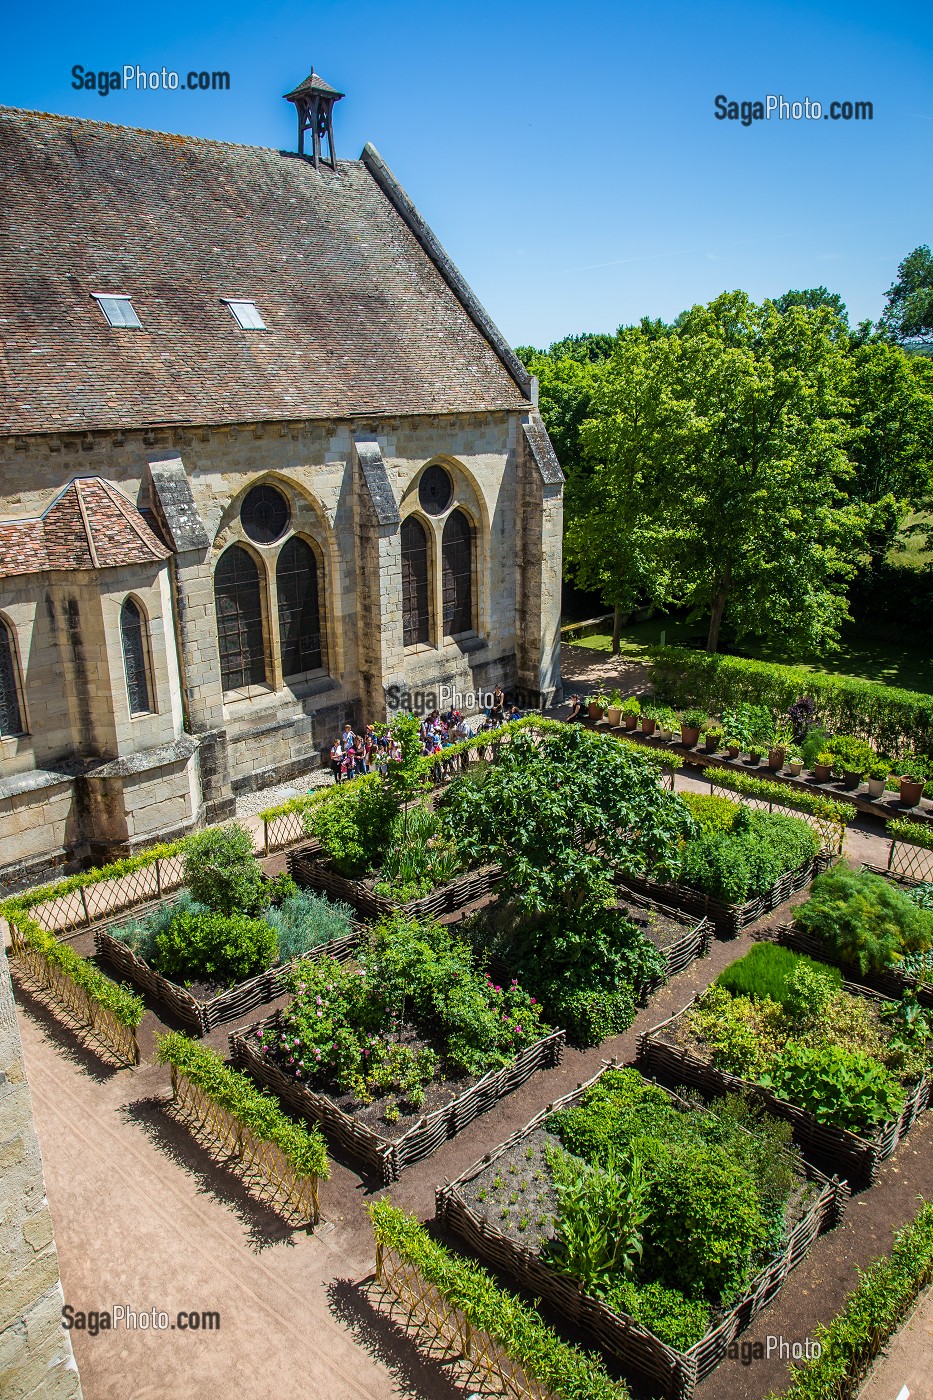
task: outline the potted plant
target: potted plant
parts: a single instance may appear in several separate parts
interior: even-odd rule
[[[785,760],[786,770],[791,777],[799,777],[802,771],[803,766],[802,755],[800,749],[793,745],[787,747],[785,754]]]
[[[589,719],[596,721],[601,720],[604,712],[608,704],[608,699],[603,693],[600,692],[589,695],[587,699]]]
[[[814,779],[817,783],[828,783],[831,779],[834,762],[834,755],[829,749],[825,749],[816,756],[812,768]]]
[[[704,746],[707,753],[716,753],[722,744],[723,738],[723,731],[720,725],[716,724],[711,724],[704,732]]]
[[[696,708],[685,711],[681,717],[681,743],[688,748],[693,748],[698,744],[701,730],[706,726],[708,717],[705,711]]]
[[[804,766],[812,771],[819,754],[828,748],[830,742],[830,737],[826,730],[820,726],[812,725],[808,730],[803,739],[799,741],[801,755]]]
[[[914,807],[918,805],[922,797],[925,784],[927,763],[923,758],[915,754],[908,754],[898,762],[896,770],[900,788],[900,801],[904,806]]]
[[[890,763],[886,760],[876,757],[869,765],[866,772],[866,777],[869,797],[874,800],[878,800],[883,797],[888,776],[890,772]]]
[[[621,707],[621,714],[624,725],[627,730],[634,730],[638,722],[639,717],[641,713],[641,706],[639,701],[635,696],[630,696],[623,701]]]
[[[642,733],[647,736],[655,735],[657,724],[658,707],[650,702],[646,702],[642,707],[641,714],[641,723]]]
[[[622,711],[621,710],[623,699],[620,691],[616,688],[609,697],[606,717],[609,725],[615,727],[619,725]]]
[[[663,742],[669,742],[673,736],[673,731],[679,720],[674,710],[669,707],[659,707],[657,714],[657,735]]]
[[[860,785],[863,776],[871,764],[873,757],[872,751],[868,743],[853,736],[835,736],[827,747],[834,757],[834,766],[842,769],[844,786],[851,791]]]
[[[784,767],[787,757],[788,748],[792,742],[793,736],[790,724],[786,721],[781,721],[776,727],[773,738],[773,742],[768,754],[768,767],[773,771],[778,772]]]

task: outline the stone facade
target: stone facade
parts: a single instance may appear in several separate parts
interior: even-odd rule
[[[383,718],[397,696],[448,689],[469,702],[497,684],[549,702],[558,691],[562,476],[539,416],[532,381],[375,150],[327,168],[281,153],[0,108],[0,155],[9,183],[10,254],[0,268],[3,371],[0,375],[0,890],[88,861],[102,861],[232,814],[236,796],[316,767],[347,718],[359,724]],[[272,539],[251,531],[243,500],[258,486],[278,501],[287,522]],[[420,575],[418,644],[405,646],[404,613],[411,618],[412,564],[402,534],[425,539],[427,579]],[[216,571],[248,573],[252,612],[232,606]],[[420,498],[426,468],[445,472],[451,499],[436,510]],[[108,324],[98,298],[132,297],[139,325]],[[314,575],[319,626],[288,631]],[[225,302],[254,296],[262,329],[241,326]],[[445,525],[455,513],[456,568],[445,544]],[[231,666],[231,629],[248,665]],[[126,190],[132,190],[134,220],[125,220]]]
[[[385,717],[387,689],[438,691],[443,684],[463,695],[490,690],[498,682],[552,699],[558,687],[561,485],[546,482],[522,430],[530,414],[500,412],[353,423],[258,424],[183,431],[23,438],[0,445],[0,514],[9,519],[39,516],[74,473],[101,477],[156,520],[173,553],[162,562],[0,579],[0,612],[16,639],[26,735],[0,738],[0,872],[10,884],[35,878],[59,862],[107,858],[231,813],[233,795],[286,778],[315,766],[347,717],[358,723]],[[242,543],[256,559],[263,585],[267,683],[224,694],[221,685],[213,579],[217,559],[233,543]],[[325,666],[300,681],[284,680],[276,630],[275,558],[295,532],[312,544],[321,562]],[[443,519],[456,507],[465,511],[475,528],[474,633],[454,640],[439,635]],[[430,535],[431,644],[403,647],[400,527],[414,513]],[[147,622],[152,713],[129,713],[119,620],[124,599],[136,600]],[[252,544],[238,515],[247,490],[271,482],[290,503],[290,530],[271,547]],[[445,466],[455,490],[448,512],[432,519],[418,505],[418,482],[427,463]],[[178,516],[162,499],[171,466],[186,481],[200,534],[177,540]],[[375,461],[391,500],[373,501],[374,479],[361,468],[360,454]]]
[[[3,1259],[3,1281],[0,1285],[0,1395],[9,1400],[80,1400],[82,1392],[69,1334],[61,1325],[63,1298],[52,1223],[46,1196],[42,1164],[26,1078],[5,951],[0,945],[0,1197],[5,1205],[0,1218],[0,1253]]]

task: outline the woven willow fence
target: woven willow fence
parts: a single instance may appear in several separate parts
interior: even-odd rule
[[[888,871],[910,882],[920,883],[933,882],[933,850],[896,837],[891,842],[887,867]]]
[[[383,1289],[397,1299],[405,1311],[408,1325],[425,1326],[457,1353],[470,1361],[486,1382],[490,1383],[517,1400],[552,1400],[552,1393],[541,1385],[486,1332],[473,1327],[461,1310],[451,1303],[437,1287],[424,1279],[415,1265],[404,1260],[396,1251],[386,1246],[376,1237],[376,1278]]]
[[[146,903],[162,899],[166,894],[180,889],[184,882],[184,851],[177,850],[166,856],[158,856],[119,876],[91,881],[69,889],[70,881],[61,882],[66,887],[63,893],[56,895],[52,886],[49,898],[30,907],[30,916],[48,932],[62,934],[85,928],[96,922]]]
[[[122,1062],[133,1067],[140,1062],[140,1052],[135,1027],[125,1024],[108,1008],[96,1000],[72,979],[65,970],[49,960],[40,950],[31,946],[14,923],[10,923],[11,957],[32,984],[55,999],[64,1015]]]
[[[177,1113],[197,1131],[207,1137],[222,1150],[233,1155],[245,1171],[261,1177],[270,1195],[301,1221],[315,1226],[320,1218],[317,1176],[300,1175],[276,1144],[257,1136],[234,1115],[219,1105],[214,1099],[173,1064],[171,1070],[173,1101]]]

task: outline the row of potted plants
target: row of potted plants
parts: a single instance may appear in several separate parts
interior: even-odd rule
[[[768,768],[797,777],[807,768],[817,783],[827,783],[840,776],[845,788],[853,790],[866,780],[870,799],[881,799],[892,776],[898,779],[900,801],[911,808],[920,802],[926,782],[933,778],[933,761],[915,753],[893,760],[880,755],[864,740],[848,735],[830,735],[817,724],[796,734],[791,715],[777,719],[765,705],[740,704],[716,718],[697,708],[679,713],[665,705],[623,696],[617,691],[609,696],[599,693],[588,696],[588,710],[591,720],[606,719],[610,725],[620,725],[633,732],[641,721],[641,733],[665,741],[680,733],[680,742],[687,748],[696,748],[702,740],[706,753],[724,752],[733,761],[745,753],[755,765],[767,755]]]

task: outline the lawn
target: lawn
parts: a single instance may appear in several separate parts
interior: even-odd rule
[[[765,641],[747,638],[739,645],[733,645],[725,638],[723,649],[734,654],[782,664],[803,666],[816,671],[870,680],[933,694],[933,657],[928,646],[912,646],[886,632],[876,631],[865,625],[851,624],[844,629],[838,651],[821,655],[788,651]],[[661,644],[702,648],[706,639],[702,621],[691,621],[685,616],[659,616],[647,621],[630,625],[621,633],[621,655],[632,660],[646,660],[649,647]],[[597,651],[611,652],[611,635],[597,634],[572,644]]]

